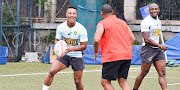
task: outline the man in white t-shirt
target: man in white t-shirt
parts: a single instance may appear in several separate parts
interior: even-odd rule
[[[45,79],[43,87],[43,90],[48,90],[48,89],[52,82],[54,75],[58,72],[64,69],[69,67],[71,65],[72,68],[74,72],[74,80],[76,85],[76,89],[79,90],[83,90],[82,77],[82,75],[84,67],[84,61],[82,53],[82,51],[86,49],[88,43],[87,32],[87,31],[84,26],[77,22],[76,21],[77,13],[77,9],[76,7],[71,5],[67,8],[66,13],[67,21],[63,23],[58,26],[56,32],[56,36],[55,43],[60,40],[64,40],[68,44],[69,48],[67,48],[64,56],[60,58],[56,58],[56,59],[53,63],[51,68],[48,74]]]
[[[166,51],[167,49],[168,48],[164,45],[161,45],[161,37],[160,39],[161,31],[161,22],[158,17],[158,15],[160,11],[159,7],[156,3],[152,3],[149,8],[149,11],[150,15],[145,18],[141,23],[141,32],[144,39],[141,50],[141,61],[142,59],[141,68],[141,72],[136,79],[133,90],[138,90],[139,87],[144,77],[146,76],[150,69],[152,63],[154,63],[154,67],[155,67],[158,73],[159,77],[159,83],[162,89],[163,90],[167,90],[167,81],[165,75],[165,71],[166,63],[163,51],[162,50]]]

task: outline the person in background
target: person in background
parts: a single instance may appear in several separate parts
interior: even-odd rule
[[[149,11],[150,15],[145,18],[141,23],[141,32],[144,39],[143,45],[141,49],[141,62],[142,60],[141,67],[141,72],[137,77],[135,81],[134,87],[133,90],[138,90],[139,87],[144,77],[146,76],[150,69],[152,63],[154,63],[154,67],[155,67],[158,73],[158,77],[160,86],[161,86],[162,90],[167,90],[167,81],[165,75],[165,70],[166,64],[165,57],[162,50],[166,51],[167,49],[168,48],[164,45],[161,45],[161,37],[160,39],[161,31],[161,22],[158,17],[158,15],[160,11],[159,7],[156,3],[152,3],[149,8]]]

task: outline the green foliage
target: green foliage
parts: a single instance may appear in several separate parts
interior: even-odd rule
[[[42,37],[41,36],[41,41],[46,42],[47,41],[49,43],[54,43],[55,39],[55,37],[56,31],[52,30],[53,31],[50,31],[49,35]]]
[[[13,18],[7,5],[4,5],[3,8],[3,25],[10,25],[15,24],[15,21],[14,23]],[[17,15],[16,10],[17,5],[15,4],[14,3],[11,7],[10,6],[11,10],[13,13],[14,18],[16,18]]]
[[[52,1],[50,0],[51,1],[47,2],[46,7],[47,5],[47,10],[46,8],[45,12],[49,17],[51,17],[51,11],[52,5]]]
[[[39,6],[41,6],[41,8],[46,1],[47,10],[45,10],[45,14],[46,13],[49,15],[51,13],[52,1],[52,0],[49,1],[45,0],[37,0],[40,2],[36,5]]]
[[[166,37],[163,37],[164,42],[169,41],[164,38]]]
[[[36,5],[39,6],[41,6],[42,7],[46,1],[46,4],[45,4],[47,8],[44,12],[48,17],[48,21],[46,22],[50,22],[51,20],[51,14],[52,4],[52,0],[37,0],[40,2]]]
[[[16,9],[17,5],[16,4],[12,4],[14,5],[10,5],[12,6],[10,7],[12,12],[13,12],[13,15],[12,17],[12,14],[11,14],[9,9],[7,5],[4,5],[3,8],[3,19],[2,22],[3,20],[3,25],[15,25],[15,23],[13,19],[13,18],[14,15],[15,20],[16,19],[17,13],[16,14]],[[11,43],[12,41],[13,36],[14,38],[14,30],[13,32],[12,28],[3,28],[4,33],[8,42]],[[2,43],[3,41],[2,45],[5,46],[6,46],[6,43],[4,39],[3,39]]]
[[[8,42],[11,43],[14,36],[14,33],[12,29],[3,29],[5,35]],[[6,46],[6,43],[4,39],[1,41],[3,42],[2,45],[5,46]]]
[[[140,42],[136,40],[135,39],[134,45],[141,45],[141,42]]]
[[[38,0],[39,4],[38,2],[37,6],[41,6],[46,2],[48,1],[46,0]]]
[[[149,5],[153,3],[156,3],[156,0],[151,0],[153,1],[149,2],[148,6]]]

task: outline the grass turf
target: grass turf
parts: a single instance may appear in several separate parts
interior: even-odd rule
[[[44,79],[51,67],[51,64],[35,63],[17,62],[19,63],[8,63],[4,65],[0,65],[0,90],[41,90],[43,85]],[[100,83],[101,79],[101,70],[102,66],[100,65],[85,65],[85,69],[83,75],[82,81],[84,85],[84,89],[87,90],[103,90],[103,88]],[[73,78],[73,74],[71,68],[71,67],[61,71],[61,73],[56,74],[54,78],[53,82],[49,90],[60,90],[58,89],[67,90],[75,90],[75,86]],[[144,79],[139,89],[140,90],[161,90],[160,86],[158,82],[158,75],[155,69],[152,64],[152,66],[149,73],[148,74]],[[167,79],[168,87],[169,90],[180,90],[180,67],[167,67],[166,70],[166,75]],[[131,65],[131,67],[129,73],[128,82],[131,88],[133,88],[134,83],[137,76],[140,72],[140,65]],[[113,87],[114,85],[115,90],[121,90],[121,89],[118,84],[117,81],[112,81]]]

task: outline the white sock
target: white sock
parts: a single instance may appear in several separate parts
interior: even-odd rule
[[[48,90],[49,86],[47,86],[43,84],[43,86],[42,90]]]

